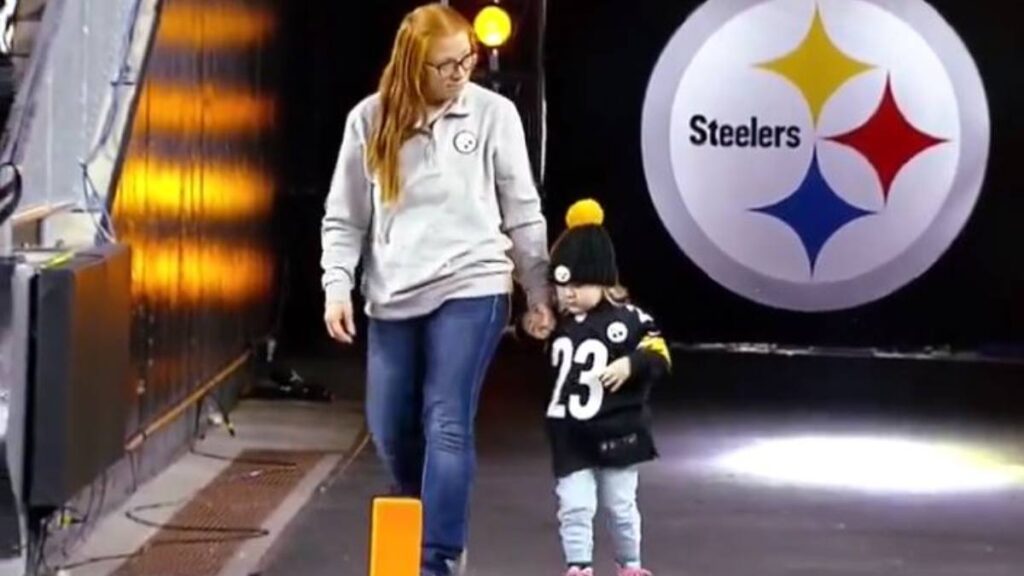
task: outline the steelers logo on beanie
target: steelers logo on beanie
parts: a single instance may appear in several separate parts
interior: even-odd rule
[[[556,241],[552,249],[550,260],[550,276],[554,283],[559,285],[576,284],[592,284],[604,286],[614,286],[618,284],[618,272],[614,247],[611,238],[603,226],[604,212],[599,203],[592,199],[585,199],[574,203],[567,212],[566,217],[567,228]]]

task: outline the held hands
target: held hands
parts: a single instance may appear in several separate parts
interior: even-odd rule
[[[325,307],[324,320],[327,331],[331,338],[343,344],[352,344],[356,336],[353,308],[351,302],[330,302]],[[523,317],[523,328],[533,337],[539,339],[546,339],[554,329],[555,323],[554,314],[549,305],[542,304],[533,306]]]
[[[551,307],[547,304],[535,304],[529,311],[525,313],[522,319],[522,324],[525,331],[532,337],[541,340],[548,338],[553,331],[555,326],[555,317]]]
[[[629,356],[625,356],[610,364],[598,377],[598,379],[602,385],[613,393],[617,392],[621,387],[629,378],[631,374],[631,362]]]
[[[343,344],[349,344],[353,343],[356,333],[352,303],[348,302],[330,302],[325,306],[324,321],[328,332],[331,338]]]

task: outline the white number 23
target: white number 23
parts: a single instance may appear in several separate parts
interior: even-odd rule
[[[584,402],[581,398],[583,391],[570,393],[568,400],[568,415],[577,420],[588,420],[599,414],[604,398],[604,389],[598,377],[607,367],[609,353],[607,347],[599,340],[587,339],[574,350],[571,340],[565,336],[554,341],[552,347],[552,365],[558,368],[557,382],[547,412],[548,418],[564,419],[567,415],[567,406],[561,401],[563,389],[574,364],[587,367],[581,371],[578,380],[574,385],[584,386],[589,389]]]

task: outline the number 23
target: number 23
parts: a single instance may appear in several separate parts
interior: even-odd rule
[[[568,415],[577,420],[588,420],[597,415],[601,408],[604,397],[604,389],[597,377],[607,368],[609,352],[607,348],[600,340],[590,339],[586,340],[574,351],[570,338],[562,337],[554,341],[552,347],[552,365],[559,369],[556,386],[546,414],[549,418],[564,419]],[[572,393],[568,400],[568,407],[561,402],[562,393],[573,364],[590,367],[580,372],[578,384],[590,389],[585,403],[581,399],[581,393]]]

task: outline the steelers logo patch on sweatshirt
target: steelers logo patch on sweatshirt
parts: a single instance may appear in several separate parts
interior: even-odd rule
[[[479,142],[477,136],[471,132],[466,130],[462,130],[457,133],[454,138],[454,146],[457,151],[463,154],[470,154],[476,150]]]

